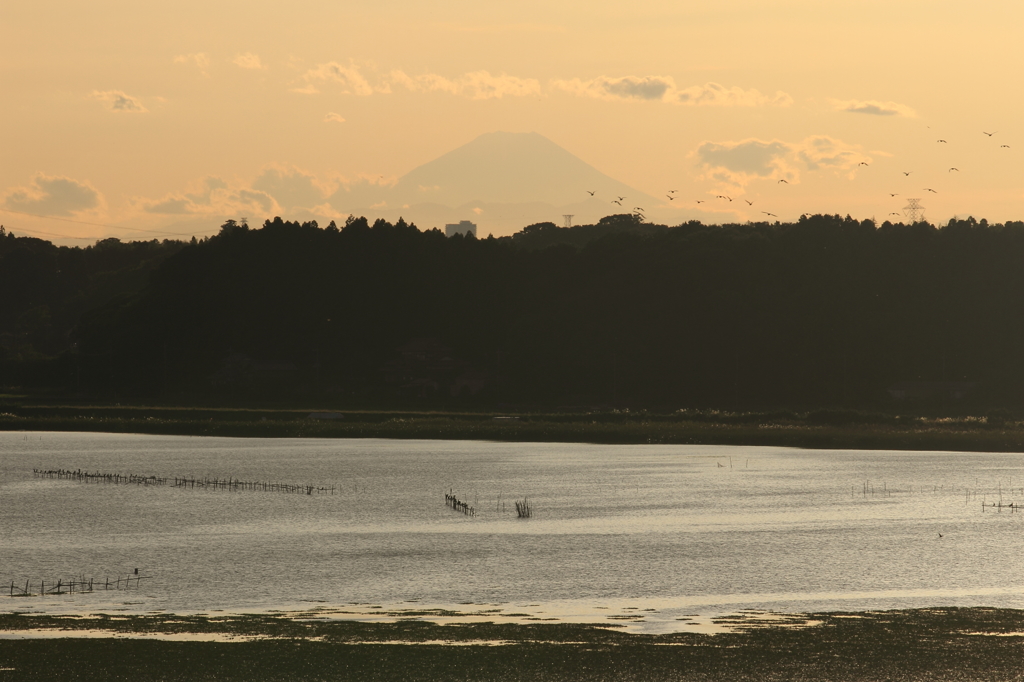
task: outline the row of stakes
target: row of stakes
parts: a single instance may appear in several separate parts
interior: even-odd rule
[[[460,500],[454,495],[452,491],[448,491],[450,492],[445,494],[445,501],[447,506],[454,510],[465,514],[469,516],[475,516],[475,508]]]
[[[991,509],[995,509],[999,514],[1004,509],[1008,509],[1010,513],[1017,513],[1022,511],[1022,504],[1012,502],[1008,503],[996,502],[987,503],[983,501],[981,504],[982,512],[986,512],[986,508]]]
[[[1012,487],[1006,488],[1000,487],[989,491],[968,488],[964,488],[965,496],[965,504],[969,504],[972,499],[976,499],[980,494],[998,496],[998,500],[994,502],[988,502],[983,498],[981,505],[982,513],[989,509],[996,509],[998,513],[1007,508],[1011,513],[1021,512],[1024,505],[1014,502],[1004,503],[1001,498],[1005,494],[1019,494],[1024,495],[1024,487],[1016,488]],[[879,495],[890,498],[894,493],[916,492],[912,486],[907,491],[888,487],[886,482],[882,482],[882,486],[878,488],[868,480],[862,484],[862,493],[864,497]],[[933,486],[932,492],[955,492],[956,488],[951,487],[947,490],[944,486]],[[920,487],[917,492],[926,492],[926,487]],[[851,496],[853,496],[855,488],[851,487]]]
[[[205,489],[239,491],[283,492],[307,494],[335,494],[337,487],[307,484],[293,484],[258,481],[245,481],[230,477],[225,479],[215,478],[178,477],[168,478],[131,474],[88,472],[82,470],[54,469],[33,469],[33,474],[37,477],[61,479],[95,483],[132,484],[147,486],[159,486],[170,485],[174,487],[186,489]]]
[[[73,578],[69,580],[60,579],[50,582],[48,588],[46,580],[41,580],[38,594],[31,592],[31,582],[27,579],[23,587],[12,581],[9,587],[9,597],[21,597],[57,595],[92,592],[99,589],[108,590],[126,590],[134,587],[138,589],[143,579],[150,579],[151,576],[138,575],[138,568],[133,574],[126,577],[119,577],[112,581],[105,577],[102,582],[91,578]]]
[[[451,489],[445,496],[445,502],[447,506],[454,510],[465,514],[469,516],[475,516],[475,508],[467,503],[460,500],[454,495]],[[527,498],[515,501],[515,507],[518,518],[528,518],[532,517],[532,509]],[[504,509],[499,496],[498,509],[503,510]]]

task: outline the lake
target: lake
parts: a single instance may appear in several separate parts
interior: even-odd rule
[[[759,447],[513,443],[442,441],[213,438],[114,434],[0,432],[0,611],[174,613],[310,612],[321,617],[388,619],[424,613],[439,621],[516,620],[617,623],[645,633],[695,628],[719,615],[757,609],[789,613],[971,605],[1024,608],[1024,583],[1018,563],[1024,551],[1024,513],[983,504],[1024,503],[1024,454],[943,452],[823,451]],[[58,468],[94,472],[303,484],[327,488],[313,494],[90,482],[39,477],[32,470]],[[137,569],[146,579],[126,590],[10,598],[10,586],[79,578],[122,579]],[[444,504],[448,491],[476,509],[465,515]],[[514,502],[527,499],[533,517],[517,518]]]

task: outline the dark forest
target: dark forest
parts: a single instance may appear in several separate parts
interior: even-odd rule
[[[342,226],[269,220],[258,230],[229,221],[216,236],[186,243],[102,241],[86,249],[59,247],[38,239],[0,235],[0,385],[8,391],[43,391],[86,399],[239,404],[252,402],[483,407],[500,405],[773,408],[845,406],[877,409],[899,399],[954,400],[989,406],[1016,406],[1024,401],[1024,222],[994,224],[967,218],[944,225],[880,223],[826,215],[804,216],[796,223],[657,226],[620,214],[586,226],[530,225],[512,237],[479,239],[420,230],[413,225],[351,218]]]

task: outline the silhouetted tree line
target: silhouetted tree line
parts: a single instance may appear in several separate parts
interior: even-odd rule
[[[162,260],[186,246],[180,241],[154,241],[124,243],[114,238],[101,240],[86,248],[57,246],[43,239],[15,236],[0,225],[0,389],[5,386],[31,385],[68,386],[67,358],[58,362],[55,357],[70,355],[74,345],[73,331],[84,313],[117,299],[127,299],[139,292],[149,283],[149,274]]]
[[[212,238],[172,248],[137,295],[113,298],[84,315],[69,340],[78,346],[51,361],[69,388],[73,372],[82,391],[94,395],[288,400],[314,397],[352,404],[398,401],[657,406],[876,406],[890,400],[886,387],[905,380],[975,382],[971,399],[989,404],[1018,404],[1024,397],[1024,221],[989,225],[985,221],[951,220],[948,225],[875,223],[817,214],[789,223],[707,226],[695,221],[672,227],[645,224],[632,216],[611,216],[595,224],[564,229],[545,222],[503,239],[446,238],[439,230],[421,231],[411,224],[350,218],[343,227],[272,220],[256,230],[230,221]],[[20,292],[37,273],[25,266]]]

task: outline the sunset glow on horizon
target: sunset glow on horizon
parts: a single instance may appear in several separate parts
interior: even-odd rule
[[[528,2],[499,7],[459,0],[433,5],[402,0],[337,3],[309,0],[294,3],[184,2],[158,7],[118,0],[82,2],[8,3],[0,12],[4,36],[0,63],[7,105],[1,110],[0,223],[11,232],[79,246],[108,236],[128,240],[213,235],[225,220],[245,217],[253,226],[270,217],[340,223],[351,213],[394,220],[399,214],[422,228],[444,227],[427,208],[433,187],[422,187],[422,198],[387,194],[406,174],[490,132],[537,133],[594,168],[659,203],[645,207],[646,220],[672,225],[694,218],[709,223],[796,219],[804,213],[849,214],[858,219],[902,220],[909,198],[919,198],[933,224],[969,215],[995,222],[1024,219],[1024,127],[1020,124],[1023,4],[991,0],[973,3],[915,0],[725,0],[718,2]],[[479,223],[479,234],[509,235],[548,209],[556,222],[575,204],[610,214],[629,210],[581,185],[577,197],[542,202],[524,186],[517,202],[534,205],[529,212],[501,211],[483,195],[444,210]]]

